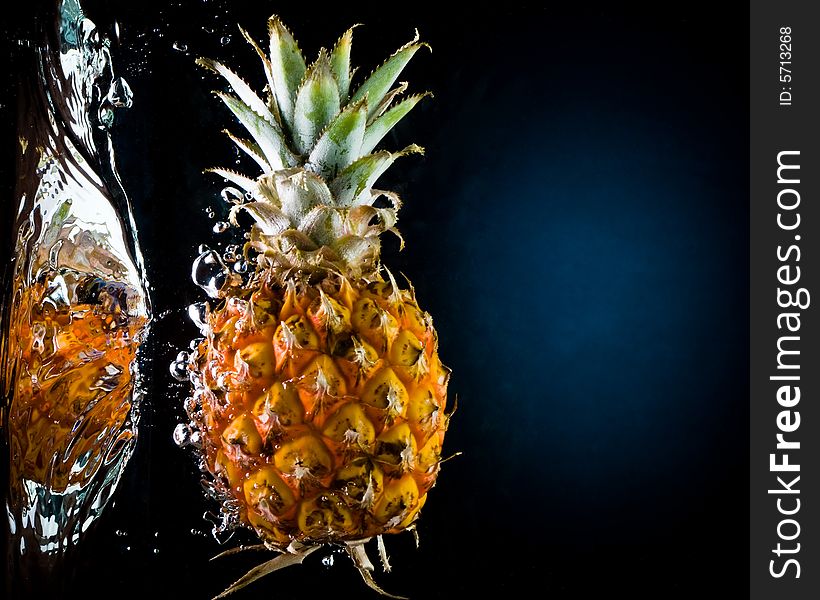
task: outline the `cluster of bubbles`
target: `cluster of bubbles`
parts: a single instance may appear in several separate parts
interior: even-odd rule
[[[202,452],[204,423],[203,403],[214,402],[214,396],[205,384],[197,364],[200,357],[199,346],[208,332],[209,324],[210,300],[218,300],[226,287],[243,284],[249,271],[249,261],[240,244],[229,241],[221,249],[203,243],[198,247],[197,256],[192,265],[191,276],[194,283],[205,292],[209,300],[192,303],[188,308],[188,316],[199,332],[199,336],[191,340],[189,347],[180,351],[170,365],[170,373],[177,381],[189,383],[194,391],[184,401],[186,421],[178,424],[173,431],[173,440],[177,446],[193,448],[197,452],[200,470],[203,474],[202,484],[207,496],[217,500],[220,507],[218,513],[206,513],[206,517],[213,525],[211,533],[217,540],[224,543],[224,534],[230,535],[240,524],[240,503],[223,488],[223,484],[209,476],[207,466]],[[212,230],[216,235],[231,234],[235,231],[230,222],[217,218],[218,209],[207,205],[205,212],[207,217],[215,221]],[[234,187],[226,187],[220,191],[221,198],[228,207],[249,201],[250,197]],[[244,303],[240,298],[229,298],[228,302]]]

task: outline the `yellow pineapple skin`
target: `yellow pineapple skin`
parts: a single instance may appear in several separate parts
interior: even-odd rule
[[[413,524],[439,471],[442,445],[447,425],[446,400],[449,371],[438,358],[436,333],[429,315],[420,310],[412,290],[401,290],[391,282],[352,282],[333,275],[316,284],[283,282],[270,271],[259,274],[244,292],[225,299],[207,318],[207,333],[191,363],[199,382],[199,418],[194,420],[201,433],[204,463],[222,492],[235,500],[241,523],[253,529],[269,545],[283,550],[295,541],[304,545],[349,542],[400,531]]]

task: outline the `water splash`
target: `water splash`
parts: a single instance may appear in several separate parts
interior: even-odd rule
[[[9,450],[9,481],[6,496],[9,580],[37,580],[40,569],[49,575],[108,505],[136,443],[140,388],[136,353],[151,315],[142,259],[129,201],[116,170],[109,132],[116,110],[131,106],[132,96],[128,83],[113,72],[109,41],[86,16],[77,0],[55,1],[53,20],[42,20],[40,41],[31,44],[29,78],[22,87],[18,122],[17,213],[12,232],[13,260],[6,274],[0,324],[0,388],[5,411],[5,435]]]

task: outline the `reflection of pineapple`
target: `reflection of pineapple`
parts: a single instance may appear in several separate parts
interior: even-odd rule
[[[201,58],[198,63],[224,76],[236,94],[217,93],[253,137],[249,141],[230,136],[265,172],[254,180],[224,169],[213,169],[239,188],[231,215],[232,223],[243,209],[254,219],[245,249],[256,257],[257,268],[246,283],[229,278],[220,293],[224,301],[205,319],[205,338],[192,361],[192,379],[197,387],[194,424],[201,432],[205,464],[241,522],[253,528],[268,547],[285,553],[239,584],[297,560],[323,543],[343,543],[369,585],[374,586],[362,541],[412,527],[437,476],[447,419],[444,413],[449,370],[438,359],[436,334],[429,315],[419,309],[412,290],[400,289],[390,274],[385,281],[379,273],[379,233],[395,230],[397,195],[371,187],[398,156],[421,150],[413,145],[400,152],[372,151],[384,136],[424,95],[397,100],[407,84],[392,87],[402,69],[423,44],[416,39],[401,48],[349,95],[352,28],[343,35],[330,53],[321,50],[316,61],[307,67],[295,41],[276,16],[269,22],[270,58],[245,34],[261,56],[270,91],[265,102],[223,64]]]
[[[8,423],[13,481],[30,481],[46,487],[50,493],[62,493],[73,487],[85,487],[106,463],[111,462],[124,445],[131,445],[134,433],[131,427],[124,427],[132,407],[133,375],[132,370],[137,348],[146,320],[141,317],[130,317],[126,309],[127,285],[84,275],[72,286],[73,293],[59,293],[75,275],[51,272],[42,277],[44,281],[23,290],[13,308],[10,342],[13,400],[9,408]],[[69,294],[79,300],[71,306],[67,300]]]

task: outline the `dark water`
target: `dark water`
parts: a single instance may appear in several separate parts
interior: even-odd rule
[[[388,239],[383,261],[412,279],[422,306],[434,315],[443,359],[454,371],[450,390],[460,401],[444,449],[465,453],[446,464],[421,518],[419,550],[408,533],[387,540],[394,571],[376,578],[389,591],[420,599],[500,595],[579,598],[627,593],[635,597],[674,597],[694,590],[745,589],[747,568],[748,223],[746,17],[695,10],[628,12],[607,8],[566,10],[521,3],[451,16],[421,7],[389,11],[344,4],[326,13],[304,4],[211,0],[133,4],[86,2],[87,13],[102,27],[120,23],[116,62],[135,93],[134,108],[119,115],[113,133],[124,186],[132,198],[150,280],[155,319],[146,354],[147,391],[138,446],[111,507],[89,533],[67,576],[86,597],[211,597],[260,559],[252,555],[207,561],[224,548],[211,538],[203,513],[216,508],[204,500],[193,458],[171,441],[186,389],[171,377],[167,366],[196,331],[185,315],[187,304],[204,298],[187,275],[198,244],[217,242],[206,209],[222,210],[218,183],[200,170],[236,160],[220,130],[233,122],[209,92],[218,82],[192,64],[196,55],[220,57],[261,87],[257,58],[237,33],[239,21],[261,40],[268,14],[277,10],[309,57],[357,21],[352,60],[366,73],[411,36],[416,26],[435,51],[417,57],[405,73],[413,91],[434,91],[385,142],[392,149],[413,141],[427,148],[426,157],[403,159],[384,180],[406,200],[399,224],[408,246],[403,253]],[[324,567],[322,550],[299,567],[268,577],[235,598],[373,598],[344,555]],[[2,211],[9,215],[12,181],[14,68],[3,77],[0,102]],[[26,23],[4,23],[6,57]],[[717,32],[720,36],[720,62],[712,56]]]

